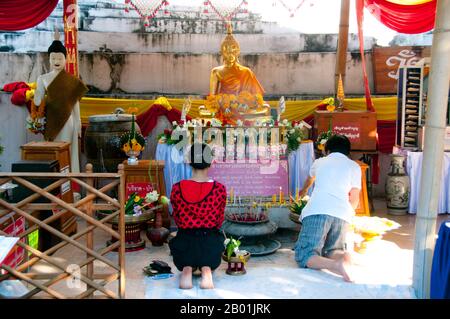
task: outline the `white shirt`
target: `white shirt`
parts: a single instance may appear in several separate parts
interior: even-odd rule
[[[361,189],[361,170],[358,164],[341,153],[335,152],[325,157],[315,160],[310,170],[310,176],[315,178],[315,182],[313,191],[309,201],[302,211],[301,219],[311,215],[324,214],[336,217],[344,220],[350,222],[355,213],[349,199],[349,193],[352,188]]]

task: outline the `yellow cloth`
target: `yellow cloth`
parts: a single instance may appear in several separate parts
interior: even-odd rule
[[[138,107],[137,115],[146,111],[154,104],[155,100],[141,100],[119,99],[89,98],[83,98],[80,103],[81,115],[82,124],[88,124],[88,116],[103,114],[113,113],[116,108],[120,107],[125,110],[131,107]],[[299,101],[286,101],[286,110],[281,119],[287,119],[290,121],[303,119],[314,113],[316,106],[320,104],[323,100],[303,100]],[[372,98],[377,116],[377,120],[396,120],[397,114],[397,97],[387,97],[385,98]],[[351,110],[366,110],[366,102],[365,98],[350,98],[344,100],[344,108]],[[195,119],[199,117],[198,107],[206,104],[206,100],[192,100],[192,106],[188,114]],[[181,111],[184,103],[186,99],[166,99],[172,107]],[[266,101],[273,107],[277,107],[279,101]]]

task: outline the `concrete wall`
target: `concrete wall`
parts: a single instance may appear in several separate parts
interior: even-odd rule
[[[207,53],[214,54],[219,52],[221,43],[225,33],[197,34],[151,33],[127,33],[113,32],[109,30],[108,32],[95,32],[79,31],[79,50],[85,52],[93,52],[107,49],[114,52],[163,53],[187,53],[200,54]],[[242,54],[267,53],[327,52],[336,52],[338,38],[337,34],[280,34],[235,34],[235,38],[239,41]],[[46,52],[53,39],[53,33],[48,31],[26,31],[28,32],[0,33],[1,51],[22,53],[31,52]],[[359,42],[356,34],[350,34],[348,51],[359,51]],[[375,43],[374,38],[365,38],[365,50],[371,50]]]
[[[157,93],[162,94],[195,94],[204,95],[208,94],[210,70],[221,63],[219,54],[165,53],[124,53],[98,52],[80,55],[80,73],[82,78],[91,88],[90,94],[106,93],[141,94]],[[266,91],[266,96],[290,95],[329,95],[334,93],[334,79],[335,53],[271,53],[269,54],[247,54],[242,56],[241,63],[251,68],[254,72]],[[6,53],[0,53],[0,85],[16,81],[35,81],[38,75],[48,71],[47,54],[37,53],[20,54]],[[360,54],[349,53],[347,67],[346,94],[364,95]],[[371,54],[366,54],[368,75],[372,79]]]
[[[41,135],[35,135],[27,130],[26,129],[26,120],[28,113],[26,107],[20,107],[13,105],[10,101],[11,96],[12,95],[0,92],[0,144],[4,147],[4,151],[0,156],[0,171],[7,172],[11,172],[11,164],[21,159],[21,150],[20,146],[29,142],[43,140]]]

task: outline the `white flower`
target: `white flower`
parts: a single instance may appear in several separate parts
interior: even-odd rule
[[[233,250],[236,255],[238,255],[239,252],[239,248],[237,247],[236,246]]]
[[[174,126],[178,125],[179,124],[175,121],[173,121],[172,124]]]
[[[230,239],[228,238],[226,238],[224,242],[224,246],[226,247],[230,242]]]
[[[145,201],[148,203],[152,203],[157,201],[159,197],[159,195],[157,191],[155,190],[146,194]]]
[[[240,127],[241,126],[243,126],[243,121],[241,120],[237,120],[236,125]]]
[[[289,129],[289,134],[294,134],[295,133],[295,129],[291,129],[290,131]]]
[[[308,195],[304,195],[306,196],[303,196],[301,200],[304,201],[309,201],[310,197]]]
[[[299,136],[297,139],[297,142],[301,143],[299,142],[301,142],[301,138]]]
[[[322,139],[320,142],[320,144],[324,144],[328,141],[326,139]]]
[[[237,252],[235,252],[236,256],[240,257],[238,256],[243,256],[247,254],[247,251],[245,250],[240,250]]]
[[[285,119],[281,122],[285,125],[289,125],[289,121],[286,119]]]

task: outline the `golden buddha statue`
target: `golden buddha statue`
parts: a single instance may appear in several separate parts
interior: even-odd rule
[[[240,101],[234,104],[231,100],[231,108],[225,108],[224,113],[227,118],[232,117],[246,119],[261,119],[268,116],[270,112],[270,106],[264,103],[262,98],[265,92],[262,86],[251,69],[240,64],[238,59],[240,54],[240,48],[239,44],[232,34],[232,29],[230,24],[227,25],[227,35],[221,45],[221,53],[224,64],[212,69],[210,77],[210,94],[209,98],[220,95],[227,95]],[[201,116],[206,117],[217,114],[216,110],[212,110],[201,107],[199,111]],[[249,103],[244,102],[249,100]]]
[[[232,34],[232,30],[231,25],[228,25],[227,35],[221,45],[221,53],[224,63],[224,65],[215,68],[211,71],[210,84],[210,94],[230,94],[239,95],[240,92],[246,91],[253,94],[259,94],[264,95],[264,90],[251,69],[240,64],[238,58],[240,54],[240,48],[239,44]]]

